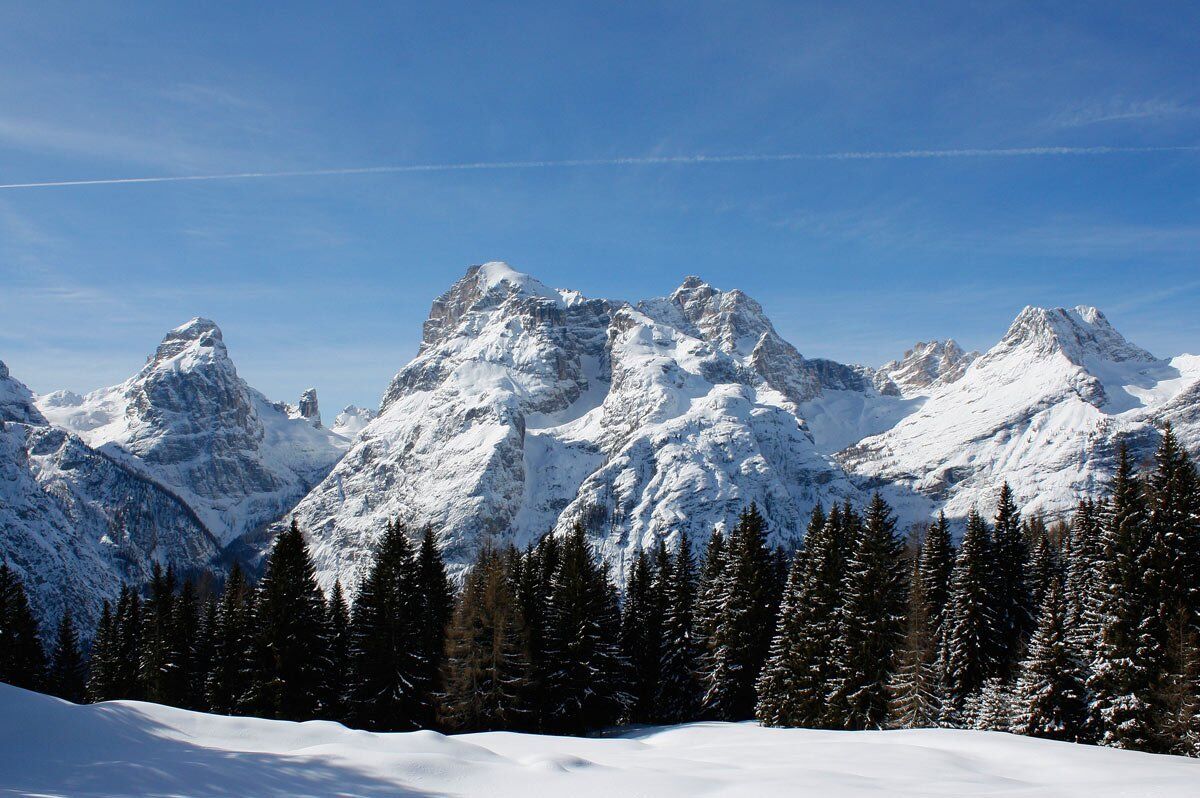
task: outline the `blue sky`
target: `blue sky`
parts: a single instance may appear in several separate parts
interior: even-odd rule
[[[294,400],[302,388],[317,385],[326,416],[348,402],[375,406],[388,379],[414,354],[429,303],[471,264],[500,258],[552,285],[631,300],[669,293],[688,273],[753,294],[802,353],[878,365],[918,339],[952,336],[968,347],[987,348],[1024,304],[1098,304],[1129,338],[1161,355],[1200,351],[1200,152],[725,163],[461,171],[0,190],[0,358],[36,390],[90,390],[133,374],[166,330],[197,314],[217,319],[243,376],[274,398]],[[1144,3],[826,4],[737,2],[384,4],[38,3],[0,5],[0,183],[459,162],[970,148],[1196,146],[1200,138],[1200,5]]]

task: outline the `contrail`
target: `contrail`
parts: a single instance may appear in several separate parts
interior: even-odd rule
[[[616,157],[612,158],[440,163],[301,170],[241,172],[199,175],[82,179],[0,184],[0,189],[22,189],[106,185],[160,183],[351,175],[494,170],[517,170],[616,166],[685,165],[807,161],[895,160],[1125,155],[1200,151],[1200,145],[1149,147],[1117,147],[1113,146],[940,149],[924,149],[885,151],[851,151],[816,153],[738,154]]]

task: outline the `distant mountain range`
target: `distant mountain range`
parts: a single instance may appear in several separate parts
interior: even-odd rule
[[[314,390],[293,406],[270,401],[239,378],[215,323],[197,318],[168,333],[141,371],[122,384],[81,396],[61,391],[34,398],[0,363],[0,543],[44,612],[53,616],[69,603],[92,615],[123,579],[139,583],[156,560],[188,569],[256,558],[283,520],[294,515],[309,535],[322,583],[356,585],[369,563],[373,543],[388,518],[437,529],[450,563],[463,568],[484,540],[522,545],[580,522],[620,576],[630,554],[662,537],[672,544],[684,530],[696,544],[754,500],[770,523],[773,543],[795,545],[813,506],[885,493],[904,523],[922,521],[941,508],[954,518],[991,505],[1001,482],[1008,480],[1026,511],[1060,516],[1109,478],[1120,441],[1147,457],[1167,421],[1193,451],[1200,449],[1200,357],[1157,358],[1123,338],[1096,308],[1024,309],[998,344],[983,354],[964,352],[953,340],[918,343],[902,357],[877,369],[806,357],[780,337],[758,303],[738,290],[722,291],[690,276],[670,295],[633,304],[553,289],[498,262],[474,267],[433,303],[417,357],[394,376],[377,411],[348,407],[324,427]]]

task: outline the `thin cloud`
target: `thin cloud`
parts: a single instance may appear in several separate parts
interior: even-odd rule
[[[638,156],[592,159],[535,160],[445,163],[276,171],[262,171],[191,175],[80,179],[0,184],[0,189],[22,189],[259,179],[468,171],[517,170],[604,167],[834,161],[847,161],[1094,156],[1177,153],[1200,151],[1200,144],[1156,147],[1064,147],[1052,146],[1012,148],[921,149],[888,151],[851,151],[819,153],[735,154],[716,155]]]

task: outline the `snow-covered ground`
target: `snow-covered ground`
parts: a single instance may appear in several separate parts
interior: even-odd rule
[[[1200,780],[1200,761],[1066,744],[994,733],[942,730],[880,732],[834,732],[764,729],[751,724],[706,723],[634,730],[606,739],[563,738],[504,733],[445,736],[428,731],[405,734],[370,734],[326,722],[295,723],[212,716],[130,701],[82,707],[0,684],[0,795],[93,797],[148,796],[479,796],[634,798],[638,796],[822,796],[990,796],[1115,798],[1119,796],[1194,796]]]

